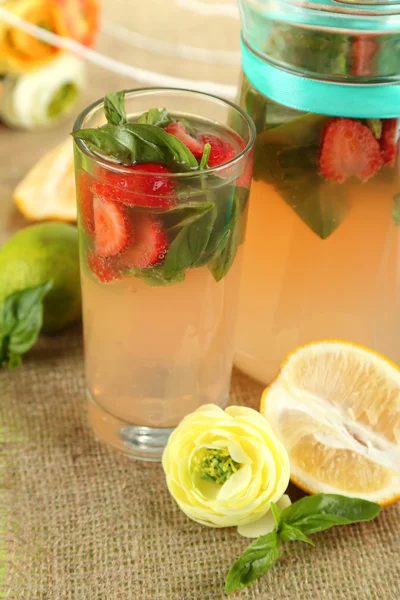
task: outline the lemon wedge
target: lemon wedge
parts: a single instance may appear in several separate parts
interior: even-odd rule
[[[388,359],[367,348],[343,341],[323,341],[309,344],[295,350],[284,362],[277,378],[263,393],[260,410],[270,423],[276,435],[280,438],[289,454],[292,481],[308,493],[337,493],[366,499],[385,505],[400,499],[400,368]]]
[[[56,220],[74,222],[77,218],[74,171],[73,150],[73,140],[69,138],[41,158],[29,171],[21,182],[16,187],[13,194],[13,199],[19,210],[29,221]]]

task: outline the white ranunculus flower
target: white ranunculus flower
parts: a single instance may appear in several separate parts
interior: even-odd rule
[[[226,527],[244,525],[258,520],[269,511],[271,502],[277,502],[284,493],[289,481],[290,471],[288,453],[273,433],[266,419],[258,412],[250,408],[231,406],[224,410],[213,404],[207,404],[185,417],[170,437],[162,461],[169,491],[185,514],[201,524],[213,527]]]

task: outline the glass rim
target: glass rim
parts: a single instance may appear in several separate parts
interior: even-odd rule
[[[182,88],[164,87],[160,86],[158,87],[146,87],[129,89],[125,90],[126,96],[133,96],[145,93],[158,92],[181,92],[212,99],[228,106],[240,114],[248,126],[250,135],[248,141],[243,149],[230,160],[221,164],[207,169],[167,173],[163,173],[163,177],[174,178],[186,178],[197,177],[201,175],[217,174],[229,167],[233,167],[237,164],[251,151],[254,146],[257,134],[255,125],[251,118],[241,107],[227,99],[211,94],[194,90]],[[83,153],[102,167],[108,170],[132,176],[137,174],[155,177],[154,172],[136,169],[133,171],[127,166],[116,162],[113,163],[92,152],[84,141],[78,138],[74,138],[74,142]],[[104,104],[104,96],[92,103],[82,110],[75,120],[73,128],[73,132],[79,131],[88,115],[96,109]]]
[[[314,12],[322,13],[326,12],[344,16],[346,18],[350,18],[357,17],[362,19],[365,17],[369,18],[374,17],[374,21],[384,21],[393,17],[396,22],[400,15],[400,4],[399,0],[301,0],[276,0],[276,5],[289,8],[295,7],[300,9],[305,12],[316,13]],[[269,0],[254,0],[254,5],[258,7],[264,5],[265,1],[269,2]]]

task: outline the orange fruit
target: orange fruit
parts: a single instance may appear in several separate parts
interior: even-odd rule
[[[363,498],[385,505],[400,499],[400,368],[388,359],[367,348],[349,342],[330,340],[307,344],[297,349],[286,358],[276,379],[263,393],[260,409],[287,450],[290,458],[292,481],[308,493],[334,493]]]

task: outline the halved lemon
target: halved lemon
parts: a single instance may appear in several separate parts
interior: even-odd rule
[[[385,505],[400,499],[400,368],[389,360],[367,348],[343,341],[323,341],[309,344],[295,350],[285,361],[277,378],[264,392],[261,402],[260,411],[269,421],[274,431],[284,444],[290,456],[292,481],[308,493],[335,493],[364,498]]]
[[[73,143],[71,137],[46,154],[34,165],[14,190],[13,199],[21,213],[30,221],[55,220],[74,222],[77,218],[73,154]]]

